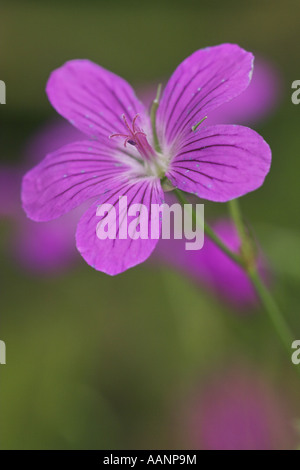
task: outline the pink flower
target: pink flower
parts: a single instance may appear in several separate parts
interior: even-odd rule
[[[58,112],[87,135],[88,139],[68,145],[49,155],[24,177],[22,195],[23,206],[28,216],[37,221],[47,221],[58,217],[93,198],[97,198],[80,220],[76,233],[77,248],[88,263],[98,270],[114,275],[142,262],[150,256],[157,243],[157,239],[151,239],[151,204],[161,204],[163,197],[161,181],[167,178],[174,186],[208,200],[223,202],[240,196],[261,186],[270,167],[271,159],[270,148],[258,134],[246,127],[225,125],[201,127],[195,132],[195,125],[211,111],[241,93],[248,85],[252,75],[253,56],[236,45],[225,44],[197,51],[180,64],[170,79],[165,89],[157,111],[156,130],[160,148],[155,144],[150,119],[144,107],[138,100],[129,84],[114,74],[86,60],[77,60],[69,62],[52,73],[47,85],[48,97]],[[101,240],[97,237],[96,228],[101,219],[97,214],[98,206],[107,202],[118,208],[119,197],[126,195],[131,204],[143,204],[148,207],[149,225],[149,239],[112,239]],[[117,220],[119,230],[123,220]]]
[[[295,445],[295,433],[292,427],[292,421],[289,411],[285,406],[281,396],[275,393],[267,381],[250,371],[233,371],[216,379],[210,383],[202,390],[195,391],[194,396],[189,399],[187,424],[188,434],[187,448],[210,450],[275,450],[291,448]]]
[[[12,234],[9,241],[8,251],[15,262],[23,268],[35,273],[51,274],[62,270],[75,261],[77,254],[74,245],[74,232],[82,210],[76,209],[56,220],[39,224],[33,222],[26,217],[20,206],[20,193],[22,177],[25,168],[32,166],[43,154],[54,150],[59,146],[83,137],[81,133],[64,121],[47,124],[34,135],[24,150],[25,156],[22,166],[13,167],[5,166],[0,166],[0,217],[6,216],[12,223]]]

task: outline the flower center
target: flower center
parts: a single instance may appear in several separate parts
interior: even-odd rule
[[[146,133],[140,128],[136,124],[137,119],[139,116],[139,114],[136,114],[133,119],[131,128],[126,118],[125,114],[123,114],[122,118],[124,122],[124,126],[127,132],[123,134],[117,133],[110,135],[109,138],[120,137],[124,138],[124,148],[129,144],[135,147],[139,152],[142,157],[148,161],[153,161],[156,154],[155,150],[152,147],[148,142]]]

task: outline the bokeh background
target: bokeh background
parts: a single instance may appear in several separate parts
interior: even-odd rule
[[[300,379],[280,343],[263,309],[258,305],[239,306],[184,271],[154,259],[115,278],[93,271],[76,253],[73,222],[59,222],[62,233],[67,223],[73,225],[57,263],[52,250],[53,239],[60,231],[50,227],[39,237],[34,222],[26,222],[20,207],[18,186],[21,173],[45,156],[42,152],[46,132],[48,149],[60,147],[61,125],[44,92],[49,73],[68,59],[88,58],[124,77],[140,90],[152,89],[160,81],[165,81],[179,63],[196,49],[225,42],[234,42],[253,52],[272,69],[264,85],[266,95],[273,90],[267,112],[257,117],[249,115],[249,124],[263,135],[273,150],[272,170],[263,187],[241,199],[243,211],[255,231],[272,272],[271,288],[293,330],[296,339],[300,339],[299,304],[300,299],[299,138],[300,108],[291,103],[291,83],[300,77],[300,50],[299,46],[300,6],[298,0],[217,1],[213,2],[168,0],[141,2],[74,0],[29,1],[2,0],[0,19],[0,77],[7,85],[7,104],[0,107],[0,163],[4,177],[0,178],[0,290],[1,313],[0,338],[7,343],[7,365],[0,367],[0,449],[143,449],[297,448],[300,440],[298,431]],[[205,203],[206,218],[213,219],[227,214],[227,206]]]

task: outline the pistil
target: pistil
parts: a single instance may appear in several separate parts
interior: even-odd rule
[[[131,128],[124,113],[122,116],[127,133],[121,134],[123,133],[116,133],[109,136],[111,138],[117,137],[121,137],[125,139],[124,142],[124,148],[129,144],[137,148],[137,149],[143,158],[148,161],[154,160],[156,153],[152,147],[148,142],[146,133],[140,128],[136,124],[137,119],[139,116],[139,114],[136,114],[132,122]]]

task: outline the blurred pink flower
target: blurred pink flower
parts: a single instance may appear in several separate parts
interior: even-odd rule
[[[67,216],[50,223],[34,224],[29,220],[19,215],[18,219],[17,230],[13,236],[10,249],[16,262],[26,268],[33,272],[40,273],[56,273],[63,270],[76,260],[78,254],[74,246],[74,230],[78,216],[72,213]]]
[[[211,382],[203,390],[195,392],[189,403],[187,422],[188,448],[208,450],[275,450],[291,448],[296,444],[292,419],[284,401],[267,382],[252,372],[246,371],[234,371]]]
[[[34,163],[38,162],[45,153],[53,151],[58,146],[66,144],[80,138],[81,134],[66,122],[58,120],[47,124],[32,137],[24,150],[24,163],[18,167],[0,166],[0,218],[5,217],[11,219],[13,226],[13,232],[8,249],[16,263],[33,272],[42,273],[54,273],[67,267],[79,256],[74,245],[74,232],[78,218],[82,212],[77,209],[55,221],[38,224],[28,219],[21,208],[20,193],[22,177],[25,171]]]

